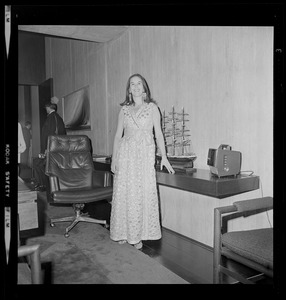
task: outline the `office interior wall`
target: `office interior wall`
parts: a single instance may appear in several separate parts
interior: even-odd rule
[[[164,226],[187,236],[193,236],[194,232],[199,232],[198,241],[212,245],[211,237],[205,238],[202,233],[207,230],[211,231],[213,222],[212,209],[215,205],[226,205],[236,200],[273,195],[273,27],[217,27],[143,26],[131,27],[118,39],[102,44],[48,37],[46,39],[46,76],[54,78],[54,92],[59,98],[89,83],[90,89],[92,130],[84,132],[92,139],[94,152],[101,154],[111,154],[119,109],[119,104],[124,99],[127,79],[132,73],[140,73],[146,78],[154,98],[162,111],[169,112],[173,105],[177,111],[183,108],[189,115],[187,126],[190,130],[193,149],[197,156],[194,167],[208,170],[207,161],[208,148],[216,148],[221,144],[228,144],[235,150],[242,152],[242,171],[250,171],[259,176],[262,184],[259,190],[220,200],[194,195],[167,188],[160,188],[161,206],[165,214],[163,221]],[[253,225],[259,223],[269,226],[268,219],[264,215],[263,220],[254,219]],[[210,212],[204,218],[198,217],[207,210]]]

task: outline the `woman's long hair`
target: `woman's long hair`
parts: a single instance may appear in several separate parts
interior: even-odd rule
[[[143,86],[144,91],[146,95],[144,102],[149,103],[151,102],[156,103],[153,99],[152,99],[150,90],[146,80],[145,79],[142,75],[138,74],[134,74],[130,76],[127,82],[126,89],[126,94],[125,101],[119,104],[122,106],[127,105],[127,106],[132,105],[135,103],[133,99],[133,97],[129,90],[130,90],[130,82],[133,77],[138,77],[141,79]]]

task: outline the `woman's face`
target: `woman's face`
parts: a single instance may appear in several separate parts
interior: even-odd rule
[[[144,91],[143,83],[140,77],[135,76],[131,78],[130,83],[130,92],[132,93],[133,97],[140,97]]]

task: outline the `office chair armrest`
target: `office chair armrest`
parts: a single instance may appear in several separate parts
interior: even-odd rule
[[[59,180],[57,176],[50,174],[49,175],[49,189],[50,193],[56,191],[60,190]]]
[[[271,197],[262,197],[264,198],[259,198],[241,201],[234,202],[233,204],[237,209],[237,211],[242,212],[250,211],[254,210],[267,209],[272,209],[273,207],[273,198]]]
[[[220,207],[216,207],[214,210],[214,214],[215,218],[220,218],[221,215],[228,213],[235,212],[237,211],[237,207],[234,205],[227,205],[229,206]]]
[[[228,231],[227,226],[229,220],[237,218],[242,216],[244,217],[256,214],[266,210],[273,209],[273,197],[263,197],[261,198],[257,198],[253,199],[234,202],[232,205],[222,207],[218,207],[214,209],[214,225],[215,235],[220,233],[222,234]],[[223,216],[221,216],[228,213],[234,213]]]
[[[93,186],[96,187],[107,187],[112,186],[113,182],[112,183],[113,178],[112,177],[111,172],[107,171],[97,170],[93,170]]]
[[[272,209],[273,207],[273,198],[271,197],[264,197],[260,198],[257,198],[248,200],[238,201],[235,202],[231,205],[220,207],[215,208],[215,215],[220,215],[232,212],[243,212],[259,210],[268,209]]]
[[[38,250],[39,252],[39,247],[41,247],[37,244],[35,245],[29,245],[29,246],[27,245],[19,246],[18,251],[18,257],[21,257],[31,255],[37,252]]]
[[[41,284],[41,271],[40,252],[40,245],[36,244],[37,245],[29,245],[20,246],[18,249],[18,257],[29,256],[29,261],[28,259],[31,269],[31,273],[32,283],[35,284]]]
[[[227,231],[227,222],[223,221],[222,215],[228,213],[236,212],[237,210],[237,208],[233,205],[229,205],[227,206],[214,208],[214,246],[215,248],[220,247],[221,243],[221,235],[222,233]]]

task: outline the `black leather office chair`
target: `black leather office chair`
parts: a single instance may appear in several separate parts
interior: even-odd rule
[[[46,169],[45,171],[49,178],[49,185],[47,189],[47,196],[49,204],[70,204],[74,206],[75,215],[56,219],[51,219],[50,223],[52,227],[57,222],[65,222],[69,221],[72,223],[65,229],[65,237],[69,237],[69,232],[79,221],[102,224],[106,227],[108,226],[106,220],[101,220],[90,218],[87,214],[83,214],[82,211],[86,203],[96,202],[104,199],[111,200],[113,190],[111,173],[106,171],[95,171],[94,169],[91,151],[91,143],[89,139],[86,135],[53,135],[48,138]]]
[[[222,278],[223,274],[231,277],[241,283],[248,284],[254,283],[263,278],[273,278],[273,228],[263,228],[239,231],[228,231],[227,224],[229,220],[243,216],[244,217],[263,212],[273,208],[273,197],[265,197],[248,200],[235,202],[231,205],[223,207],[214,208],[214,254],[213,258],[214,268],[213,278],[215,283],[222,283]],[[251,278],[247,278],[246,273],[239,273],[239,268],[235,268],[226,262],[231,260],[248,267],[251,270],[255,270]]]

